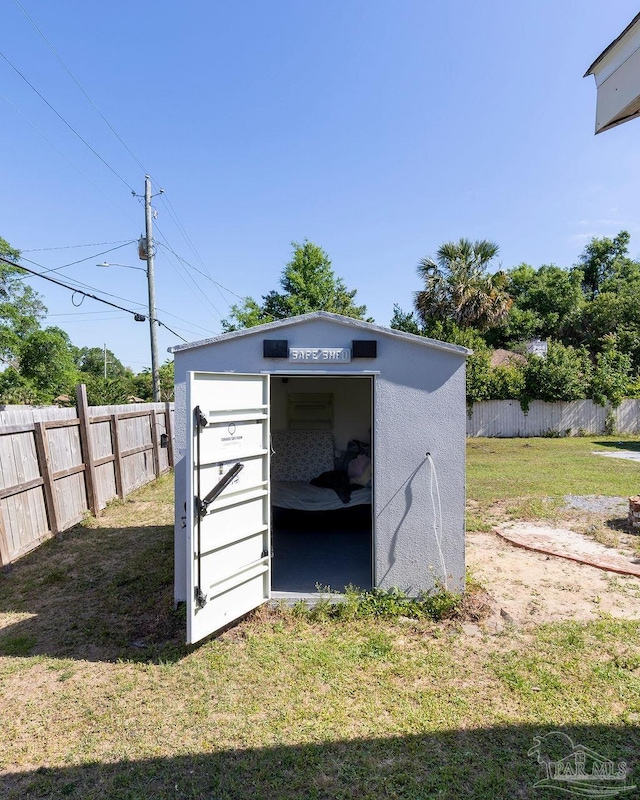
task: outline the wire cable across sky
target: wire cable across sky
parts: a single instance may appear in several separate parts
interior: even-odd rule
[[[8,265],[24,271],[32,275],[43,278],[45,280],[67,289],[71,291],[75,294],[79,294],[129,314],[135,316],[141,316],[140,313],[103,299],[96,296],[90,293],[64,283],[49,276],[23,266],[1,256],[0,261]],[[186,343],[188,340],[185,339],[156,317],[155,321],[158,325],[163,327]]]

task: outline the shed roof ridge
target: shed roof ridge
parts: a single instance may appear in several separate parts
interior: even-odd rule
[[[425,346],[466,356],[472,354],[472,350],[466,347],[386,327],[334,313],[325,311],[316,311],[305,314],[286,318],[252,327],[220,334],[209,338],[175,346],[168,348],[168,352],[173,353],[205,346],[219,342],[251,335],[258,335],[271,330],[275,330],[315,319],[324,319],[331,320],[347,326],[407,340]]]

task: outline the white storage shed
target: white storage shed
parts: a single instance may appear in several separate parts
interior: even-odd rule
[[[464,584],[465,445],[465,370],[466,348],[377,326],[326,312],[316,312],[175,347],[175,433],[176,439],[175,600],[187,602],[187,640],[194,643],[270,598],[307,598],[326,586],[341,592],[345,586],[399,588],[413,595],[439,584],[460,591]]]

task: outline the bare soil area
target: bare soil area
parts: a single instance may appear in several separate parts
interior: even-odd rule
[[[493,611],[480,627],[490,632],[496,632],[511,624],[519,626],[571,619],[580,620],[592,620],[605,615],[626,619],[640,618],[640,578],[620,575],[594,567],[572,561],[527,550],[510,544],[493,532],[471,532],[467,532],[467,565],[473,577],[479,581],[491,596],[493,603]]]

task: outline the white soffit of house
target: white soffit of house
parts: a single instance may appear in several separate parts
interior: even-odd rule
[[[640,14],[638,14],[622,33],[602,52],[583,76],[594,75],[597,89],[597,100],[595,134],[597,134],[636,117],[640,115]]]

